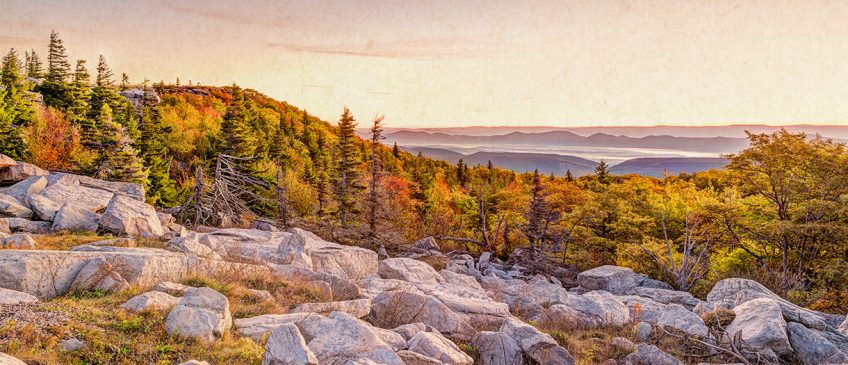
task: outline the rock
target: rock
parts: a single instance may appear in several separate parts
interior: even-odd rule
[[[841,351],[832,343],[817,333],[798,323],[790,322],[787,326],[789,340],[794,351],[799,360],[805,365],[832,364],[844,364],[848,363],[848,357],[845,353]]]
[[[270,336],[266,344],[265,352],[262,365],[317,365],[318,361],[315,355],[307,346],[306,342],[295,324],[286,323],[281,325],[272,331]]]
[[[47,186],[47,180],[42,176],[32,176],[7,188],[3,193],[10,196],[23,204],[27,204],[27,198],[38,193]]]
[[[86,344],[81,340],[74,338],[64,340],[59,343],[59,346],[62,351],[69,352],[74,352],[79,351],[85,348]]]
[[[27,365],[26,363],[18,359],[4,353],[0,352],[0,365]]]
[[[265,290],[249,289],[245,289],[246,296],[254,299],[258,301],[273,302],[275,299],[273,295],[269,291]]]
[[[428,236],[417,241],[411,246],[421,250],[427,251],[432,250],[440,251],[440,248],[434,237]]]
[[[202,287],[187,290],[185,295],[167,317],[165,323],[165,329],[170,334],[196,338],[207,343],[214,341],[215,337],[220,336],[232,327],[232,319],[229,309],[229,302],[225,296],[210,288]]]
[[[136,296],[121,305],[120,308],[132,312],[140,312],[148,310],[161,311],[169,310],[174,307],[179,303],[180,299],[166,293],[157,291],[151,291]]]
[[[707,296],[707,302],[715,308],[733,309],[737,306],[754,299],[761,298],[766,298],[771,299],[778,304],[785,319],[803,324],[807,327],[819,330],[826,330],[828,327],[828,319],[821,313],[800,307],[782,298],[769,290],[763,285],[751,280],[736,278],[720,280],[713,288]]]
[[[16,233],[11,235],[0,240],[0,248],[18,249],[22,249],[27,250],[36,248],[37,243],[29,234],[23,233]]]
[[[652,299],[644,297],[632,295],[628,295],[624,296],[617,296],[627,307],[633,320],[638,321],[644,321],[652,324],[656,324],[666,307],[666,305],[657,302]]]
[[[0,169],[0,183],[8,184],[9,183],[16,183],[33,176],[42,176],[50,174],[47,171],[29,163],[21,162],[17,162],[16,164]]]
[[[189,286],[177,283],[171,282],[161,282],[157,284],[153,287],[153,290],[169,294],[173,296],[183,296],[188,289],[194,288]]]
[[[191,235],[185,237],[176,237],[170,240],[166,244],[166,249],[170,251],[191,254],[204,258],[215,260],[222,260],[223,256],[208,246],[200,243],[197,238],[197,236]]]
[[[655,347],[657,346],[641,343],[636,346],[636,351],[626,356],[622,359],[624,364],[631,365],[684,365],[679,360]]]
[[[635,339],[639,342],[643,342],[647,341],[650,337],[653,329],[650,323],[644,322],[638,322],[634,328],[634,335]]]
[[[638,287],[672,290],[674,289],[672,286],[665,282],[649,278],[644,275],[640,274],[636,274],[636,282]]]
[[[105,211],[100,220],[100,228],[116,234],[125,234],[135,236],[160,236],[164,234],[164,231],[154,208],[147,204],[123,195],[115,195],[110,201]]]
[[[728,334],[732,336],[741,333],[742,340],[757,349],[763,351],[766,355],[774,357],[789,354],[792,350],[786,331],[786,323],[782,315],[780,307],[774,300],[767,298],[758,298],[744,303],[734,308],[736,316],[732,323],[726,329]]]
[[[136,247],[137,245],[134,239],[130,237],[122,237],[118,238],[102,240],[89,243],[86,245],[95,246],[101,246],[124,247]]]
[[[389,258],[389,254],[388,253],[383,245],[380,245],[378,252],[378,259],[380,259],[380,260]]]
[[[443,362],[428,356],[407,350],[397,351],[397,355],[401,358],[405,365],[443,365]]]
[[[545,321],[578,328],[595,328],[609,325],[620,326],[631,321],[630,312],[623,303],[609,293],[600,291],[579,295],[573,294],[568,296],[565,304],[557,304],[549,307],[544,316]]]
[[[209,363],[205,361],[201,361],[193,359],[186,362],[179,364],[180,365],[210,365]]]
[[[313,316],[322,317],[314,313],[291,313],[289,314],[267,314],[254,317],[237,319],[233,320],[233,325],[238,332],[243,336],[252,338],[255,342],[260,342],[265,334],[271,333],[274,329],[284,324],[290,323],[295,324],[299,323],[308,317]]]
[[[361,289],[353,282],[330,274],[314,272],[310,270],[297,268],[286,265],[268,265],[272,267],[275,273],[282,278],[291,278],[297,280],[305,280],[311,283],[317,283],[316,289],[324,290],[326,289],[321,282],[328,284],[330,288],[330,297],[335,300],[347,300],[358,299],[362,297]]]
[[[454,338],[470,341],[476,333],[475,329],[461,316],[449,308],[436,298],[422,294],[404,291],[383,292],[372,300],[370,319],[375,325],[384,328],[393,328],[401,325],[420,322]]]
[[[4,233],[7,234],[11,233],[11,229],[9,223],[9,219],[7,218],[0,218],[0,233]]]
[[[71,291],[96,290],[102,290],[108,292],[117,292],[129,289],[130,285],[119,273],[113,270],[113,265],[101,257],[97,257],[88,261],[85,265],[79,272],[71,285]]]
[[[12,166],[16,165],[17,163],[15,160],[8,156],[3,154],[0,154],[0,169],[3,169]]]
[[[628,339],[621,337],[615,337],[610,341],[610,345],[626,353],[631,353],[636,351],[636,345]]]
[[[693,312],[688,310],[679,304],[668,304],[656,324],[665,329],[672,329],[686,333],[690,335],[705,338],[708,334],[708,329],[702,319]]]
[[[308,340],[307,345],[317,357],[320,364],[343,364],[350,362],[373,363],[391,365],[404,365],[404,363],[392,348],[381,339],[369,324],[345,313],[339,312],[333,312],[328,316],[312,315],[306,318],[298,324],[302,334]]]
[[[0,306],[5,305],[11,305],[23,303],[36,303],[40,300],[36,297],[26,293],[8,289],[0,288]]]
[[[631,321],[631,317],[628,309],[618,298],[606,291],[592,291],[583,295],[592,300],[599,305],[603,313],[604,323],[615,326],[621,326]]]
[[[603,290],[618,295],[630,294],[636,288],[636,281],[635,274],[631,269],[617,266],[606,265],[582,272],[577,277],[578,284],[583,288],[587,290]]]
[[[79,181],[80,186],[92,188],[130,197],[141,202],[145,201],[145,194],[144,187],[140,184],[128,182],[110,181],[103,180],[81,175],[71,175]]]
[[[15,198],[11,196],[4,194],[0,194],[0,216],[23,218],[29,218],[33,216],[33,212],[21,202]]]
[[[84,186],[80,185],[80,181],[76,176],[68,174],[55,174],[47,177],[48,183],[46,187],[37,194],[46,198],[56,203],[60,206],[69,203],[94,212],[98,212],[105,208],[114,194],[104,190]]]
[[[273,222],[265,220],[258,219],[251,222],[250,227],[252,229],[256,229],[264,231],[273,232],[278,232],[279,230],[274,224]]]
[[[10,232],[23,232],[40,234],[49,232],[52,226],[51,222],[33,221],[22,218],[0,218],[0,226],[6,227],[7,225]]]
[[[391,330],[396,333],[397,333],[403,337],[407,341],[413,337],[413,336],[419,332],[427,331],[428,330],[427,326],[422,323],[410,323],[412,324],[401,325]]]
[[[563,267],[560,263],[548,259],[546,254],[540,251],[538,248],[532,249],[528,247],[520,247],[513,250],[506,264],[514,270],[516,275],[524,273],[531,275],[540,274],[547,276],[555,277],[564,287],[573,287],[578,285],[577,276],[579,272],[574,265]]]
[[[31,195],[26,198],[26,201],[30,208],[38,218],[45,221],[52,222],[57,212],[61,207],[61,205],[44,196],[36,194],[37,195]]]
[[[638,287],[634,289],[633,294],[651,299],[659,303],[666,304],[679,304],[685,307],[686,309],[691,310],[701,302],[689,293],[684,291],[676,291],[672,290],[643,287]]]
[[[99,225],[100,215],[83,208],[74,205],[64,204],[55,215],[52,226],[52,230],[57,231],[67,230],[74,231],[96,231]]]
[[[299,268],[332,275],[347,280],[358,280],[377,272],[377,252],[357,247],[347,246],[322,240],[311,232],[295,228],[290,235],[284,238],[279,245],[278,252],[281,263],[290,265]]]
[[[575,361],[565,348],[560,347],[557,343],[550,335],[543,333],[534,327],[517,319],[508,319],[499,330],[517,342],[526,355],[540,364],[549,365],[559,364],[566,365],[574,365]]]
[[[430,332],[420,332],[408,341],[410,351],[422,354],[429,357],[434,358],[448,364],[467,365],[473,364],[473,359],[459,349],[457,345],[436,333]]]
[[[481,365],[520,365],[524,363],[522,350],[518,343],[509,336],[501,332],[494,332],[482,331],[472,340],[472,345],[478,355],[478,360]]]
[[[335,311],[345,312],[355,317],[360,318],[367,316],[370,312],[371,308],[371,299],[360,299],[356,300],[318,303],[302,303],[289,312],[295,313],[302,312],[311,312],[324,314],[328,314]]]

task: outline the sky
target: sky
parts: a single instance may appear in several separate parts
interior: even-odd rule
[[[478,125],[525,125],[573,126],[769,124],[848,124],[848,1],[804,0],[687,1],[679,0],[635,1],[613,0],[513,1],[319,0],[299,1],[133,0],[0,0],[0,50],[33,48],[44,58],[51,29],[59,32],[72,59],[85,58],[93,72],[99,54],[103,54],[116,73],[127,72],[132,82],[190,80],[207,85],[230,85],[234,82],[303,108],[327,121],[337,120],[346,105],[362,123],[382,113],[388,127],[444,127]]]

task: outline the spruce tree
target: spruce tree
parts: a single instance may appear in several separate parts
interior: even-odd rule
[[[26,142],[21,134],[23,125],[31,120],[32,116],[32,109],[29,101],[23,96],[23,92],[13,87],[7,87],[0,87],[0,153],[4,154],[16,160],[22,160],[28,156],[28,152]]]
[[[601,160],[598,165],[595,169],[595,174],[599,182],[603,184],[609,184],[611,181],[611,179],[609,171],[609,167],[605,160]]]
[[[21,60],[19,58],[15,49],[13,48],[2,58],[2,69],[0,69],[0,84],[4,85],[8,87],[13,87],[20,90],[23,86],[24,77]]]
[[[569,168],[566,172],[566,180],[569,182],[574,182],[574,178]]]
[[[463,159],[460,158],[457,163],[457,170],[456,174],[457,180],[459,185],[464,187],[466,185],[467,181],[466,170],[465,165]]]
[[[252,111],[252,104],[245,97],[244,93],[240,87],[234,85],[232,89],[232,103],[228,106],[221,125],[221,133],[224,139],[224,153],[233,156],[247,158],[252,158],[257,148],[257,142],[251,127]]]
[[[543,192],[544,188],[541,182],[541,178],[537,168],[533,176],[533,185],[530,204],[530,208],[526,216],[527,223],[522,229],[525,235],[528,239],[532,248],[536,248],[537,244],[540,244],[545,235],[546,227],[546,216],[548,212],[547,203]]]
[[[392,150],[392,154],[395,158],[399,158],[400,154],[399,147],[398,148],[397,142],[394,142]]]
[[[129,87],[129,79],[127,74],[126,73],[122,73],[121,83],[119,89],[122,91],[124,91],[128,89]]]
[[[318,204],[319,204],[317,213],[319,218],[324,217],[329,211],[329,201],[331,193],[331,181],[329,172],[330,168],[330,162],[329,147],[323,133],[319,133],[317,139],[318,152],[315,158],[312,159],[312,171],[314,183],[317,195]]]
[[[346,106],[342,115],[338,123],[338,143],[337,147],[338,155],[338,159],[336,169],[335,194],[337,205],[337,215],[343,228],[347,227],[352,214],[355,212],[356,208],[355,190],[358,189],[357,183],[358,173],[356,167],[359,162],[357,137],[355,132],[356,122],[354,118]]]
[[[36,79],[41,79],[45,77],[43,66],[43,63],[34,49],[29,52],[29,56],[26,65],[26,76]]]
[[[96,120],[89,118],[91,96],[90,75],[85,65],[85,60],[77,60],[75,70],[73,77],[73,82],[71,86],[71,93],[72,99],[67,111],[67,115],[70,122],[81,127],[82,140],[84,144],[90,144],[95,143],[97,130]]]
[[[154,105],[156,98],[153,90],[149,87],[145,87],[145,94],[144,101],[141,107],[140,128],[140,138],[137,145],[147,171],[148,177],[147,196],[150,203],[165,206],[170,206],[176,203],[177,194],[174,181],[170,178],[170,158],[167,153],[166,139],[170,131],[162,124],[158,106]]]
[[[48,68],[46,77],[46,81],[57,83],[63,83],[67,81],[71,71],[71,67],[62,41],[57,32],[52,31],[50,37],[50,42],[48,46]]]
[[[97,74],[95,84],[98,87],[109,87],[113,85],[114,81],[112,80],[113,74],[106,61],[104,56],[100,54],[97,69]]]
[[[371,130],[371,179],[369,185],[368,214],[368,221],[369,227],[368,236],[372,241],[376,240],[377,234],[378,212],[380,209],[379,182],[382,172],[382,162],[379,154],[383,129],[382,125],[383,117],[379,116],[374,119]]]
[[[103,104],[99,113],[99,138],[101,157],[97,173],[98,177],[106,180],[130,182],[147,185],[147,174],[140,159],[132,145],[132,139],[127,135],[123,126],[112,120],[112,111],[108,104]]]

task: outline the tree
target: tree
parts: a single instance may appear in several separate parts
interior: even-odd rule
[[[67,115],[70,121],[75,124],[80,125],[84,144],[89,144],[94,143],[96,139],[97,127],[96,120],[89,118],[90,106],[91,99],[90,74],[85,66],[85,60],[77,60],[75,70],[73,77],[73,82],[71,86],[71,103],[67,111]]]
[[[23,96],[22,92],[13,87],[7,87],[3,85],[5,87],[0,87],[0,153],[4,154],[14,159],[21,160],[28,156],[27,144],[21,133],[22,129],[32,117],[32,109],[30,104]]]
[[[567,168],[566,175],[566,180],[569,182],[574,182],[574,178],[572,173],[569,168],[568,170]]]
[[[0,85],[21,89],[23,86],[24,75],[23,74],[22,64],[14,48],[13,48],[2,58],[2,69],[0,69]]]
[[[467,184],[467,169],[465,166],[463,159],[460,158],[457,163],[456,168],[456,173],[458,184],[461,186],[466,186]]]
[[[360,189],[357,184],[358,174],[357,166],[359,162],[357,137],[355,132],[356,122],[354,118],[346,106],[338,123],[338,143],[337,147],[338,155],[338,159],[336,168],[335,191],[335,196],[337,204],[337,215],[343,228],[348,226],[350,215],[356,211],[356,201],[354,196],[355,190]]]
[[[319,133],[317,139],[318,152],[312,162],[312,169],[314,172],[315,187],[317,195],[318,205],[317,215],[320,218],[324,217],[329,211],[329,207],[331,191],[331,181],[329,173],[330,165],[329,147],[323,133]]]
[[[371,240],[375,242],[377,234],[378,212],[380,208],[380,199],[378,189],[382,171],[382,162],[379,155],[380,142],[383,138],[382,133],[383,129],[381,124],[383,120],[383,116],[377,116],[373,121],[371,132],[371,177],[369,185],[368,216],[369,230],[368,235]]]
[[[595,169],[595,174],[599,182],[606,185],[610,184],[611,181],[609,171],[609,167],[605,160],[601,160]]]
[[[550,211],[545,198],[544,189],[538,169],[535,169],[533,176],[533,185],[531,193],[530,207],[526,215],[526,219],[527,223],[521,228],[523,233],[527,236],[532,249],[535,249],[545,239],[548,226]]]
[[[170,206],[176,203],[177,194],[174,181],[170,178],[170,168],[171,160],[168,154],[166,139],[170,132],[162,123],[159,109],[155,102],[155,92],[149,87],[145,87],[144,100],[141,106],[140,129],[140,139],[136,142],[148,174],[147,194],[149,203],[165,206]]]
[[[147,185],[147,174],[140,159],[132,145],[132,139],[128,137],[123,126],[113,121],[111,109],[108,104],[103,104],[99,116],[99,136],[101,156],[96,176],[103,179],[115,181],[133,182],[143,185]]]
[[[113,74],[106,61],[104,56],[100,54],[97,69],[96,83],[95,81],[96,87],[109,87],[113,85],[114,81],[112,80]]]
[[[250,101],[246,99],[244,93],[240,87],[234,85],[232,88],[232,103],[228,106],[221,125],[221,130],[225,145],[224,148],[224,153],[232,156],[244,158],[253,158],[257,148],[256,141],[253,130],[251,129],[252,105]]]
[[[43,168],[70,171],[78,170],[81,165],[89,165],[93,160],[93,153],[83,147],[81,143],[79,129],[68,121],[62,112],[52,108],[39,108],[35,118],[23,130],[23,135],[29,143],[29,152],[28,161]]]
[[[46,81],[54,83],[63,83],[67,81],[71,71],[71,67],[62,41],[56,31],[51,31],[50,40],[48,47],[48,67]]]
[[[392,154],[396,159],[400,157],[400,153],[399,148],[397,142],[394,142],[392,149]]]
[[[36,79],[41,79],[45,77],[43,66],[42,62],[35,50],[31,50],[28,54],[28,58],[26,64],[26,76]]]
[[[122,73],[121,82],[119,89],[122,91],[124,91],[128,89],[129,87],[129,78],[127,74],[126,73]]]

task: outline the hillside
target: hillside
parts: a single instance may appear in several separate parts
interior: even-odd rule
[[[671,176],[683,173],[690,174],[716,169],[722,169],[728,164],[728,160],[720,158],[637,158],[625,161],[610,168],[610,172],[614,174],[636,174],[661,178],[665,176]]]
[[[414,154],[420,153],[424,156],[456,164],[461,158],[465,164],[485,166],[490,160],[495,166],[511,170],[518,173],[532,172],[535,168],[542,174],[552,174],[562,176],[570,170],[574,176],[581,176],[593,173],[597,162],[573,156],[568,156],[553,154],[504,152],[477,152],[466,155],[444,149],[421,147],[402,148]]]

